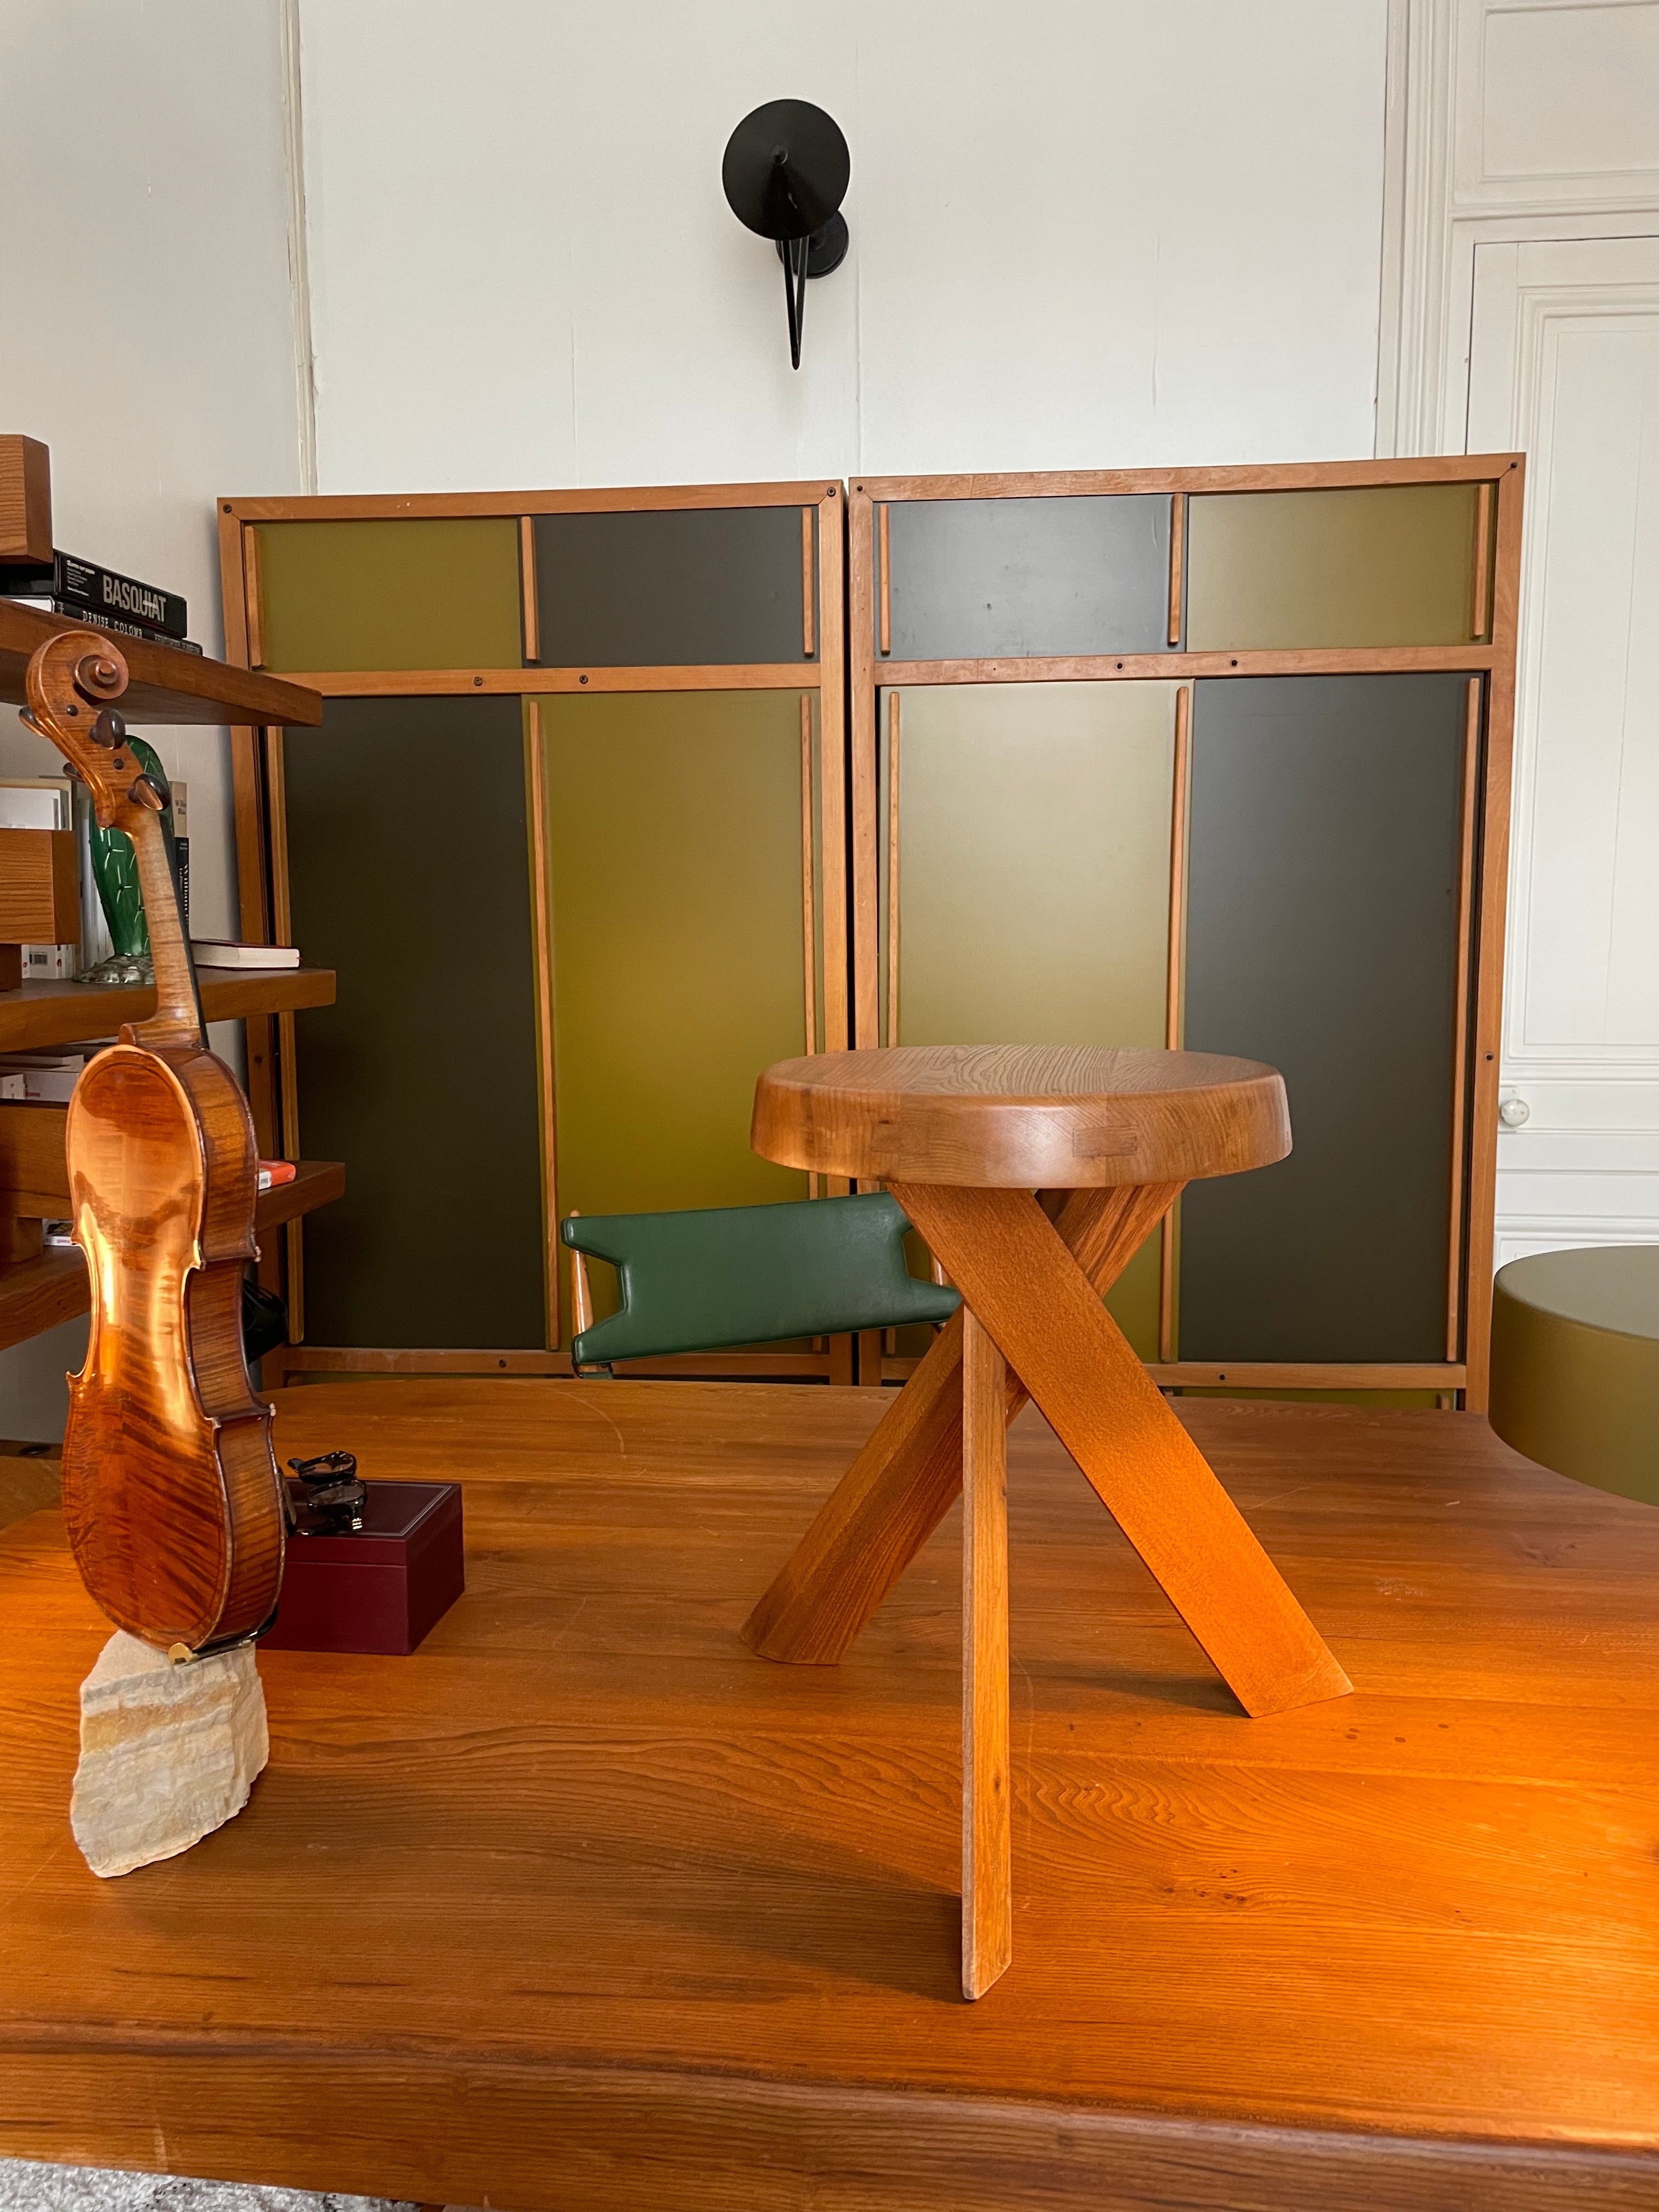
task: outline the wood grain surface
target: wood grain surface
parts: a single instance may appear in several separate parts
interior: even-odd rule
[[[99,632],[122,653],[131,677],[121,702],[123,712],[137,725],[243,722],[317,726],[322,720],[322,702],[316,693],[293,680],[252,673],[206,658],[141,639]],[[85,623],[44,613],[12,601],[0,599],[0,701],[24,702],[27,665],[35,650],[55,636],[88,627]]]
[[[43,1049],[115,1033],[123,1024],[141,1023],[154,1013],[157,998],[151,986],[82,987],[64,980],[27,983],[0,1002],[0,1050]],[[334,970],[302,965],[297,969],[202,972],[198,980],[204,1018],[212,1022],[333,1004],[336,985]]]
[[[466,517],[694,509],[727,506],[757,507],[836,502],[840,483],[817,481],[424,494],[301,495],[221,498],[221,513],[246,521]]]
[[[962,1974],[963,1996],[976,2000],[1005,1972],[1012,1959],[1012,1910],[1011,1856],[1006,1364],[994,1341],[969,1310],[963,1310],[963,1548]]]
[[[743,1631],[745,1639],[761,1655],[780,1662],[824,1664],[838,1661],[959,1495],[963,1486],[963,1320],[958,1315],[940,1332],[753,1608]],[[1067,1195],[1055,1225],[1099,1295],[1110,1288],[1176,1194],[1176,1186],[1078,1191]],[[1029,1395],[1016,1376],[1006,1382],[1006,1419],[1013,1420]]]
[[[1256,1717],[1349,1692],[1350,1681],[1133,1352],[1089,1280],[1030,1194],[899,1183],[892,1191],[1140,1555],[1247,1711]]]
[[[84,1255],[76,1248],[48,1247],[37,1255],[0,1269],[0,1350],[88,1311],[90,1302],[88,1274]],[[259,1194],[255,1200],[255,1228],[260,1232],[339,1197],[345,1188],[343,1164],[301,1161],[295,1182]],[[67,1213],[67,1205],[58,1206],[55,1192],[26,1194],[31,1200],[52,1198],[51,1213]],[[12,1204],[14,1194],[0,1185],[0,1210]],[[52,1113],[51,1107],[13,1108],[17,1112]]]
[[[1150,2206],[1318,2212],[1562,2212],[1659,2205],[1659,1967],[1655,1961],[1659,1514],[1530,1467],[1470,1416],[1197,1401],[1181,1418],[1329,1634],[1357,1695],[1256,1723],[1244,1721],[1076,1470],[1031,1413],[1010,1435],[1015,1963],[977,2005],[958,1994],[959,1529],[947,1523],[839,1669],[766,1666],[737,1637],[750,1595],[835,1482],[881,1410],[871,1391],[421,1380],[331,1382],[278,1399],[281,1452],[354,1448],[367,1474],[465,1482],[469,1589],[412,1658],[264,1656],[273,1756],[246,1813],[184,1857],[101,1884],[79,1862],[66,1826],[80,1683],[108,1632],[75,1575],[55,1513],[0,1540],[0,2148],[8,2154],[559,2212]]]
[[[1283,1083],[1275,1070],[1256,1062],[1218,1055],[1140,1048],[1001,1045],[905,1047],[822,1054],[776,1063],[759,1077],[750,1139],[757,1153],[781,1164],[860,1178],[1030,1189],[1175,1182],[1270,1164],[1290,1152],[1291,1128]]]

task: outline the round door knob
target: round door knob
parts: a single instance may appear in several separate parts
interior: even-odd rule
[[[1519,1128],[1529,1120],[1531,1108],[1522,1097],[1510,1097],[1501,1101],[1498,1109],[1499,1119],[1506,1128]]]

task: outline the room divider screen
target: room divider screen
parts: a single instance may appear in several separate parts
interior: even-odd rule
[[[1245,468],[701,488],[221,502],[228,657],[302,677],[329,702],[320,732],[234,733],[243,934],[295,941],[340,974],[336,1006],[249,1028],[250,1089],[263,1145],[322,1147],[349,1164],[348,1200],[287,1237],[292,1367],[563,1372],[569,1322],[554,1231],[560,1213],[787,1199],[809,1186],[747,1150],[752,1083],[770,1060],[856,1042],[1180,1044],[1270,1060],[1286,1075],[1296,1149],[1278,1168],[1190,1190],[1113,1291],[1112,1310],[1163,1385],[1178,1389],[1346,1392],[1485,1405],[1522,465],[1517,456]],[[853,1348],[830,1343],[672,1363],[675,1372],[853,1378]],[[897,1379],[921,1344],[862,1343],[858,1380]]]
[[[1112,1310],[1161,1383],[1177,1389],[1364,1392],[1407,1402],[1485,1404],[1522,468],[1518,456],[1377,463],[856,482],[849,501],[850,798],[854,1036],[858,1042],[1178,1044],[1268,1060],[1286,1076],[1296,1148],[1277,1168],[1191,1188],[1111,1294]],[[901,1374],[919,1346],[893,1343],[885,1369]]]
[[[580,493],[222,501],[219,517],[229,657],[303,675],[328,701],[320,731],[233,732],[242,933],[250,939],[294,943],[342,970],[340,996],[324,1020],[249,1024],[249,1087],[262,1147],[288,1152],[326,1136],[349,1165],[347,1198],[264,1265],[287,1285],[294,1340],[276,1369],[568,1372],[568,1288],[557,1263],[559,1214],[806,1196],[809,1182],[756,1159],[746,1143],[755,1072],[769,1060],[847,1042],[843,488],[835,483]],[[851,1346],[825,1343],[665,1364],[684,1373],[851,1376]]]

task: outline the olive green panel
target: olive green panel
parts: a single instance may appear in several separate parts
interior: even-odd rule
[[[518,667],[523,659],[518,526],[514,518],[282,522],[258,526],[262,591],[264,664],[268,669],[307,672]]]
[[[1453,645],[1471,640],[1478,485],[1456,483],[1191,495],[1188,507],[1186,646],[1188,651]]]
[[[538,1349],[544,1344],[544,1275],[530,862],[521,714],[516,698],[331,699],[321,729],[290,729],[283,738],[293,936],[308,960],[337,971],[337,1002],[296,1016],[299,1138],[307,1156],[345,1163],[346,1194],[305,1221],[306,1327],[311,1341],[331,1346]]]
[[[1490,1415],[1492,1427],[1510,1445],[1545,1466],[1583,1483],[1659,1506],[1659,1245],[1573,1249],[1536,1255],[1510,1262],[1495,1278],[1492,1319]]]
[[[1176,686],[1170,684],[947,685],[901,692],[897,1041],[906,1043],[1040,1043],[1162,1046],[1165,1032]],[[1127,1272],[1108,1304],[1142,1357],[1156,1356],[1159,1239],[1154,1235]],[[888,853],[889,730],[883,729],[881,868]],[[884,933],[880,970],[884,1000],[887,972]]]
[[[805,1176],[759,1160],[747,1142],[756,1079],[767,1065],[805,1050],[799,693],[760,691],[556,696],[542,698],[552,931],[558,1212],[611,1214],[805,1199]],[[610,1285],[595,1270],[596,1304],[605,1308]]]

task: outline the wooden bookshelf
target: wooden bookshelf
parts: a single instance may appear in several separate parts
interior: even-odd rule
[[[80,628],[106,635],[126,663],[131,680],[118,703],[123,717],[137,725],[319,726],[323,702],[313,689],[210,659],[0,599],[0,701],[26,704],[27,666],[33,653],[54,635]],[[113,1036],[124,1024],[142,1022],[155,1011],[155,994],[150,988],[94,988],[64,981],[25,984],[0,996],[0,1051],[49,1049]],[[87,1266],[78,1249],[50,1247],[0,1267],[0,1349],[9,1347],[88,1310]],[[305,968],[203,972],[198,981],[205,1020],[263,1019],[333,1003],[337,980],[331,969]],[[293,1182],[264,1194],[257,1203],[256,1226],[268,1232],[343,1194],[345,1169],[338,1163],[304,1162]],[[25,1206],[0,1206],[15,1251],[54,1190],[15,1192]],[[41,772],[53,756],[41,745]]]
[[[123,1023],[143,1021],[155,1011],[155,992],[149,987],[95,987],[58,981],[28,983],[0,996],[0,1052],[46,1049],[100,1037],[112,1036]],[[336,975],[332,969],[302,966],[297,969],[199,972],[198,980],[204,1016],[209,1022],[272,1015],[331,1005],[335,1000]]]
[[[11,1346],[88,1310],[89,1297],[86,1264],[79,1249],[53,1246],[29,1259],[0,1267],[0,1351]],[[256,1229],[263,1234],[343,1195],[346,1170],[341,1162],[301,1162],[293,1182],[261,1194],[256,1203]]]
[[[131,681],[118,702],[121,714],[131,724],[241,724],[317,726],[323,718],[319,695],[304,685],[240,669],[185,651],[111,632],[106,633],[127,664]],[[54,635],[77,629],[99,629],[94,622],[77,623],[0,599],[0,701],[26,704],[26,673],[32,654]]]

